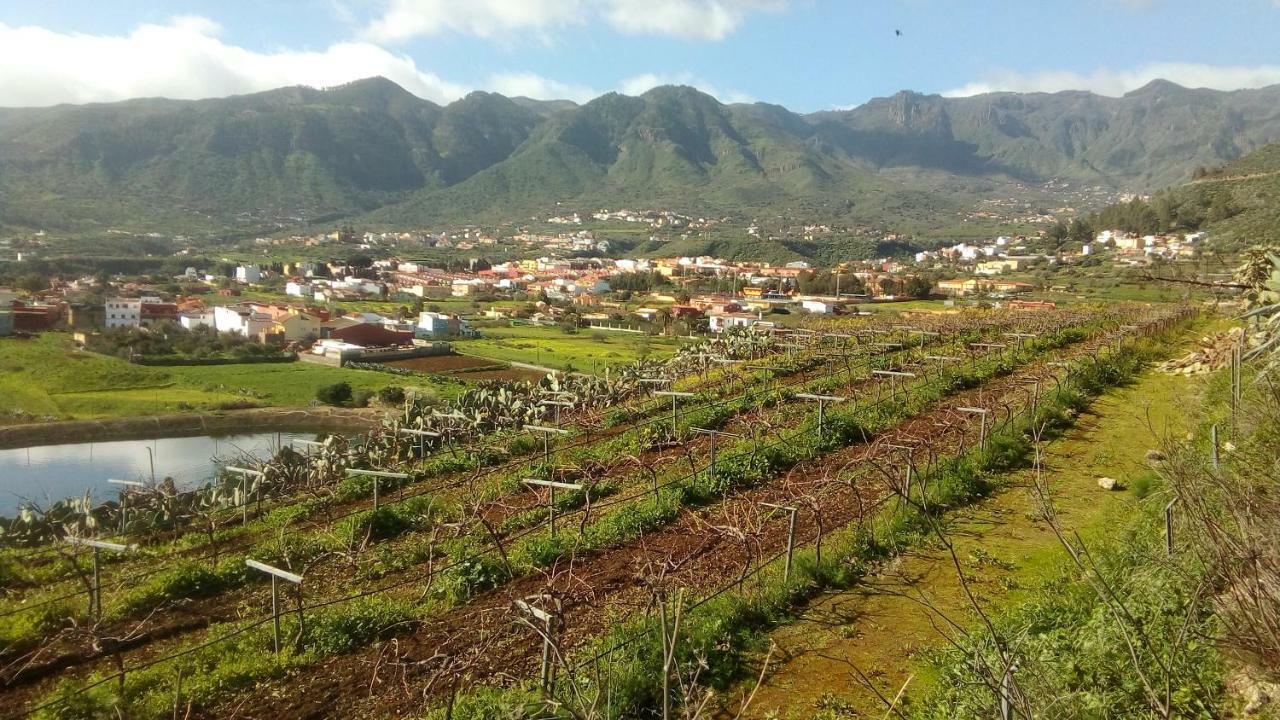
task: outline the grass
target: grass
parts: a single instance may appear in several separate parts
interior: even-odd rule
[[[208,410],[240,405],[265,406],[302,406],[312,402],[318,387],[344,381],[359,389],[376,390],[388,385],[424,384],[430,381],[367,371],[342,369],[304,363],[155,367],[136,366],[119,359],[77,350],[69,334],[48,332],[32,340],[0,339],[0,422],[40,419],[74,419],[140,415],[196,409]],[[430,384],[431,389],[444,396],[458,391],[456,386]]]
[[[576,334],[567,334],[557,327],[525,326],[497,326],[481,328],[482,338],[454,342],[455,350],[464,353],[504,361],[589,371],[594,366],[628,363],[646,356],[659,357],[673,353],[679,341],[675,339],[626,333],[611,333],[604,331],[581,330]]]
[[[939,546],[905,554],[891,572],[875,577],[865,585],[824,596],[805,611],[799,620],[771,634],[786,661],[774,665],[745,717],[827,717],[812,711],[834,701],[849,709],[875,716],[883,712],[883,703],[855,684],[840,682],[841,692],[833,692],[829,677],[845,677],[849,669],[837,659],[846,659],[863,669],[874,668],[876,688],[892,697],[914,671],[906,698],[922,697],[936,687],[940,677],[910,659],[921,650],[941,643],[936,629],[943,620],[907,597],[921,592],[952,619],[970,618],[968,606],[949,556]],[[1138,511],[1137,501],[1148,491],[1152,476],[1144,453],[1158,444],[1166,429],[1177,436],[1190,428],[1191,417],[1184,411],[1187,396],[1199,393],[1201,379],[1147,372],[1137,383],[1100,396],[1069,433],[1046,447],[1047,479],[1056,492],[1055,507],[1061,522],[1090,542],[1129,522]],[[948,518],[947,529],[968,581],[989,611],[1008,608],[1034,600],[1041,588],[1061,576],[1062,548],[1037,516],[1036,503],[1031,492],[1032,470],[1021,470],[998,480],[1007,489]],[[1107,493],[1097,487],[1098,476],[1115,476],[1128,491]],[[875,617],[893,617],[893,623],[864,622]]]

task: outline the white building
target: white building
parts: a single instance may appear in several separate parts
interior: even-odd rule
[[[214,311],[210,309],[204,309],[199,311],[194,311],[183,313],[179,317],[179,323],[184,329],[193,330],[202,327],[214,327],[215,323],[214,316]]]
[[[745,313],[713,313],[708,316],[709,328],[712,332],[722,332],[731,327],[750,327],[758,325],[772,327],[772,323],[763,323],[758,316]]]
[[[270,330],[273,326],[273,320],[269,314],[258,312],[247,306],[219,306],[214,309],[214,327],[219,332],[230,332],[239,334],[249,337],[257,337],[260,333]]]
[[[285,290],[287,295],[308,298],[312,297],[314,293],[312,284],[290,280],[286,285]]]
[[[141,323],[141,313],[142,299],[112,298],[105,302],[105,324],[106,328],[130,327],[139,327]]]
[[[250,284],[255,284],[260,283],[262,278],[261,269],[255,265],[242,265],[236,268],[236,280],[241,283]]]
[[[827,302],[818,300],[802,300],[801,305],[802,309],[813,314],[831,314],[834,310],[833,304]]]

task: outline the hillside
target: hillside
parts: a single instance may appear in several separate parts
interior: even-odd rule
[[[1201,178],[1174,190],[1173,196],[1208,207],[1226,207],[1230,216],[1211,221],[1205,226],[1211,234],[1229,244],[1241,247],[1255,245],[1280,246],[1280,143],[1273,143],[1244,156]]]
[[[687,212],[802,215],[863,222],[951,223],[980,197],[1012,197],[1050,179],[1142,193],[1187,179],[1196,168],[1219,166],[1280,138],[1280,87],[1232,92],[1187,89],[1160,81],[1116,99],[1086,93],[994,94],[959,99],[905,92],[846,111],[801,115],[772,104],[726,105],[689,87],[659,87],[637,98],[611,93],[582,105],[476,93],[443,107],[417,98],[389,81],[375,78],[327,90],[285,88],[258,94],[202,101],[138,100],[112,104],[0,110],[0,225],[91,232],[117,226],[137,230],[252,232],[353,218],[384,226],[509,219],[553,211],[558,201],[574,207],[664,204]]]

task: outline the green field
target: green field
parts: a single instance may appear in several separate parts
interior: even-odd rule
[[[646,356],[659,357],[673,353],[680,341],[674,338],[656,337],[628,333],[582,330],[576,334],[567,334],[557,327],[529,326],[495,326],[480,328],[482,338],[454,341],[454,348],[462,353],[511,362],[517,362],[564,369],[587,371],[613,364],[627,363]]]
[[[425,386],[445,397],[456,392],[456,386],[368,371],[340,369],[299,362],[292,363],[207,366],[151,367],[131,365],[118,359],[78,350],[67,333],[48,333],[31,340],[0,338],[0,421],[11,422],[36,418],[65,419],[139,415],[197,409],[215,409],[243,405],[266,406],[299,406],[311,403],[318,387],[346,380],[355,388],[375,390],[388,385]]]

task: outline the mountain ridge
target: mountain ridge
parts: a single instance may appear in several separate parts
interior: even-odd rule
[[[506,219],[568,203],[577,205],[671,203],[682,209],[750,214],[800,208],[892,222],[901,210],[952,216],[986,183],[1040,183],[1055,179],[1144,193],[1188,178],[1197,167],[1216,167],[1280,138],[1280,86],[1229,92],[1186,88],[1160,80],[1116,98],[1076,90],[1057,93],[993,93],[959,99],[905,91],[846,110],[802,114],[768,103],[726,104],[689,86],[660,86],[635,97],[610,92],[587,102],[541,101],[477,91],[444,106],[423,100],[386,78],[370,78],[323,90],[298,86],[224,98],[187,101],[155,99],[43,108],[0,108],[0,225],[92,231],[109,227],[284,228],[354,217],[371,224],[420,225],[470,219]]]

